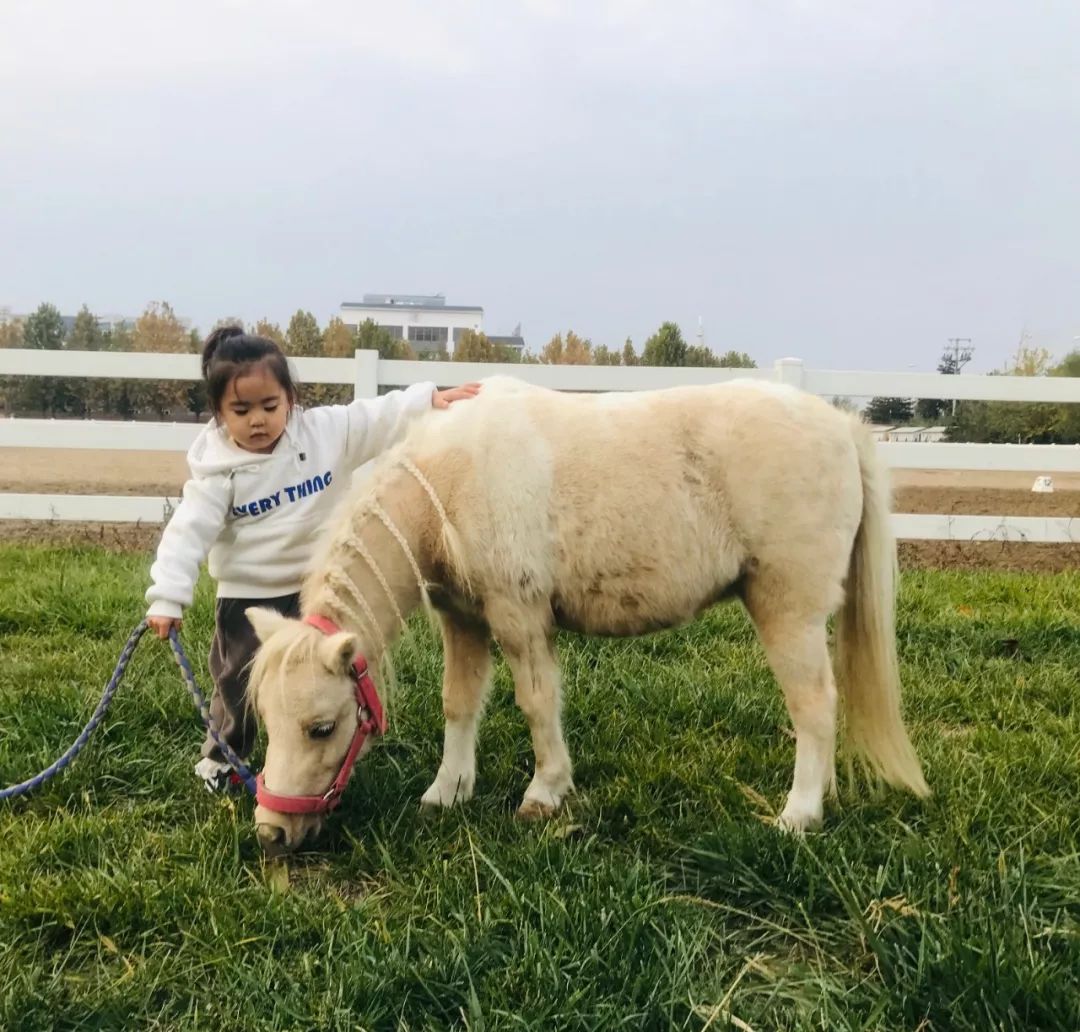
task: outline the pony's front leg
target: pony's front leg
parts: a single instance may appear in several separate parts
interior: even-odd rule
[[[534,776],[525,794],[517,815],[530,819],[552,815],[560,806],[565,796],[573,787],[571,762],[562,733],[561,722],[561,687],[557,655],[547,632],[530,636],[524,642],[502,643],[514,678],[516,703],[528,719],[532,736],[536,766]]]
[[[490,638],[486,633],[460,624],[450,617],[442,616],[444,652],[443,705],[445,726],[443,759],[433,783],[420,799],[423,806],[447,806],[472,798],[475,782],[475,745],[477,728],[489,687],[491,665]]]

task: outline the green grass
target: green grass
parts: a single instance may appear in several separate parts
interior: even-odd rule
[[[565,722],[580,792],[553,823],[525,826],[511,817],[530,776],[528,737],[502,664],[480,740],[478,798],[453,812],[424,817],[416,802],[437,768],[441,736],[438,647],[424,625],[401,646],[391,734],[366,761],[324,836],[290,864],[287,888],[263,869],[251,823],[251,801],[208,796],[191,775],[202,731],[165,646],[145,639],[103,727],[74,767],[30,798],[0,805],[0,1029],[95,1028],[431,1028],[1074,1029],[1080,1027],[1080,576],[914,573],[904,577],[899,632],[910,726],[936,795],[926,803],[844,782],[823,834],[800,841],[779,835],[764,818],[783,805],[794,754],[783,706],[742,611],[723,607],[686,630],[631,642],[564,640]],[[0,548],[0,785],[20,780],[51,762],[84,724],[140,611],[147,560],[91,550]],[[213,604],[205,582],[183,633],[204,685]]]

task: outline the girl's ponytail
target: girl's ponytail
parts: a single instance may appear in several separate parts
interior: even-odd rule
[[[245,335],[242,327],[234,325],[217,327],[209,336],[203,346],[201,362],[201,369],[204,380],[208,380],[210,366],[221,344],[232,338]]]

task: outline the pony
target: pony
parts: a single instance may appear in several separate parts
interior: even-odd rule
[[[894,625],[896,550],[889,524],[890,490],[871,437],[858,419],[792,387],[748,380],[643,392],[577,395],[538,388],[507,377],[492,377],[470,403],[422,417],[399,446],[385,454],[335,511],[302,591],[301,620],[254,607],[246,611],[261,642],[251,671],[250,695],[268,735],[263,780],[273,799],[319,798],[333,782],[341,786],[372,725],[356,680],[360,656],[375,668],[416,608],[427,602],[439,618],[444,650],[442,698],[445,727],[441,765],[420,803],[445,808],[471,798],[476,780],[475,740],[490,681],[492,639],[501,647],[513,675],[516,701],[530,729],[536,767],[517,813],[528,819],[554,814],[573,787],[572,763],[562,734],[560,676],[554,637],[558,628],[590,635],[638,636],[685,624],[716,602],[735,597],[746,607],[785,700],[795,732],[794,777],[778,824],[798,834],[822,824],[825,795],[834,794],[838,697],[852,750],[878,778],[923,797],[930,792],[902,720]],[[268,855],[291,851],[322,825],[324,809],[292,811],[271,801],[256,806],[257,837]],[[835,675],[826,621],[835,617]]]

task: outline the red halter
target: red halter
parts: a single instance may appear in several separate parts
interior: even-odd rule
[[[258,774],[256,799],[259,804],[275,812],[289,814],[320,814],[334,809],[339,803],[361,749],[368,735],[385,733],[387,724],[383,709],[363,656],[358,656],[352,665],[351,674],[354,684],[357,707],[357,727],[340,769],[330,788],[323,795],[284,795],[272,792],[265,786],[262,773]],[[304,622],[315,627],[325,635],[337,634],[342,630],[326,617],[311,615],[304,618]]]

